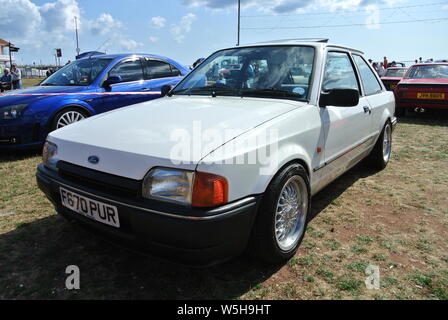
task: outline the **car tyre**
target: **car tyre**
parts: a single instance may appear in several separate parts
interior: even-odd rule
[[[381,170],[385,168],[390,160],[392,147],[392,126],[390,121],[387,121],[375,145],[367,159],[371,167]]]
[[[76,107],[68,107],[58,112],[55,116],[52,122],[51,127],[51,131],[53,131],[63,127],[70,124],[77,122],[86,118],[90,115],[88,113]]]
[[[274,264],[283,263],[294,256],[303,238],[307,225],[311,201],[309,181],[308,175],[304,167],[298,163],[294,163],[283,168],[272,180],[264,194],[259,207],[253,230],[251,236],[248,253],[255,258]]]

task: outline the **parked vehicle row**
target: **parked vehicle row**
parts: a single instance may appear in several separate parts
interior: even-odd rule
[[[430,64],[418,64],[411,67],[403,78],[396,87],[397,115],[403,115],[406,109],[414,109],[418,108],[429,109],[448,109],[448,63],[434,63]]]
[[[396,123],[394,94],[387,90],[360,50],[329,44],[325,40],[313,41],[283,40],[219,50],[208,57],[174,87],[163,87],[163,98],[119,109],[66,126],[50,133],[44,146],[43,163],[37,169],[37,184],[54,205],[58,213],[105,237],[168,259],[196,265],[211,265],[238,255],[245,251],[261,259],[275,263],[284,262],[295,254],[303,238],[310,215],[312,196],[363,159],[376,168],[383,169],[391,158],[392,131]],[[216,66],[227,71],[215,74]]]
[[[74,61],[45,79],[37,86],[21,90],[16,90],[0,97],[0,148],[22,148],[39,146],[43,144],[48,133],[88,117],[108,111],[160,97],[160,93],[162,85],[176,85],[190,70],[175,61],[168,58],[154,55],[139,54],[127,55],[97,55]]]
[[[381,79],[388,90],[394,91],[396,99],[396,115],[401,116],[405,114],[405,110],[444,109],[448,109],[448,63],[444,62],[433,62],[432,64],[415,64],[408,69],[400,68],[388,68],[386,75]]]

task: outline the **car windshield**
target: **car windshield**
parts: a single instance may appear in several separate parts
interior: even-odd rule
[[[87,86],[91,84],[102,70],[110,63],[111,59],[97,59],[83,59],[75,61],[67,65],[43,81],[39,86]]]
[[[314,48],[309,46],[257,46],[222,50],[212,55],[187,76],[171,93],[178,95],[209,95],[246,96],[289,99],[307,101],[314,59]]]
[[[435,79],[437,78],[448,79],[448,65],[422,65],[418,66],[413,66],[407,75],[406,78],[417,79]]]
[[[385,77],[403,77],[405,75],[406,71],[406,69],[388,69],[385,75]]]

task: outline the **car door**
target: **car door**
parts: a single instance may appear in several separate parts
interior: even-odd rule
[[[177,68],[170,64],[164,61],[158,59],[148,58],[144,58],[144,67],[146,83],[150,91],[156,93],[160,93],[161,89],[164,85],[176,85],[182,78],[181,72]],[[160,95],[155,96],[159,97]]]
[[[377,125],[381,123],[382,115],[390,100],[386,96],[387,94],[381,85],[380,80],[363,57],[357,54],[352,54],[353,58],[360,77],[364,95],[370,109],[370,113],[369,136],[376,136],[382,128]]]
[[[371,120],[369,115],[370,109],[367,99],[362,94],[359,78],[350,55],[348,52],[340,51],[328,51],[327,53],[324,73],[322,83],[321,91],[326,92],[332,89],[357,89],[360,93],[360,97],[358,105],[353,107],[345,107],[327,106],[320,110],[325,133],[325,145],[324,149],[325,165],[325,169],[321,174],[332,177],[337,176],[347,169],[351,164],[367,147],[365,141],[369,134]]]
[[[104,112],[118,108],[142,102],[151,99],[149,95],[139,94],[148,90],[147,86],[144,79],[143,68],[141,60],[138,56],[133,58],[127,59],[118,62],[108,73],[107,78],[113,76],[117,76],[121,77],[122,81],[118,83],[112,84],[107,87],[103,87],[100,91],[105,93],[100,102],[95,108],[98,113]]]

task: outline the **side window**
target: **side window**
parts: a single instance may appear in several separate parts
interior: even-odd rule
[[[142,66],[140,60],[131,60],[127,61],[121,62],[114,67],[109,73],[109,77],[112,76],[120,76],[124,82],[136,81],[144,79],[143,78],[143,73]]]
[[[146,60],[146,73],[149,77],[151,79],[163,78],[176,76],[180,75],[180,71],[173,67],[169,64],[161,61],[153,60]]]
[[[354,59],[354,60],[359,71],[360,76],[363,84],[364,90],[366,95],[371,95],[382,91],[382,88],[373,72],[365,61],[362,57],[357,55],[353,55]]]
[[[327,57],[323,81],[322,91],[327,91],[333,89],[355,89],[360,91],[357,79],[352,65],[349,57],[347,53],[337,52],[328,52]]]

